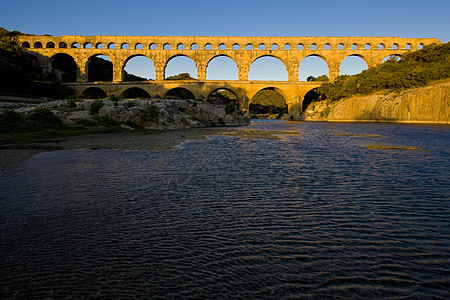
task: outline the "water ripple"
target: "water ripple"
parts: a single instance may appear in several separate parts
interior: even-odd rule
[[[186,142],[189,132],[182,132],[184,142],[177,148],[164,151],[138,150],[63,150],[40,154],[13,169],[0,173],[0,247],[1,259],[0,296],[5,299],[66,298],[241,298],[262,299],[333,298],[425,298],[448,299],[450,287],[450,198],[449,131],[448,127],[381,124],[337,124],[281,122],[253,122],[245,131],[245,138],[235,128],[232,135],[210,130],[207,140],[196,137]],[[417,147],[428,151],[375,151],[361,146],[378,143],[407,147]],[[280,139],[262,138],[264,130],[277,133]],[[257,138],[247,138],[252,129],[258,132]],[[167,144],[179,140],[173,132]],[[145,144],[152,144],[152,137],[144,136]],[[154,142],[161,142],[162,136],[156,135]]]

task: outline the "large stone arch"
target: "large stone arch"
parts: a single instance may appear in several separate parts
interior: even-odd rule
[[[322,59],[325,63],[327,67],[328,71],[328,74],[325,74],[330,78],[331,69],[330,68],[330,63],[331,65],[329,58],[326,58],[328,57],[317,53],[312,53],[314,54],[305,55],[307,56],[302,57],[297,67],[299,71],[299,77],[300,75],[301,68],[302,66],[302,62],[306,61],[305,60],[305,59],[314,58],[318,58]]]
[[[113,81],[114,65],[110,56],[109,55],[99,52],[95,54],[94,54],[87,58],[86,62],[85,63],[85,72],[87,80],[87,81],[91,82],[96,81]],[[91,64],[93,63],[94,59],[99,58],[99,56],[104,56],[108,57],[110,60],[110,66],[107,66],[111,68],[111,70],[103,70],[108,73],[101,76],[99,77],[109,77],[107,78],[97,78],[95,74],[93,72]],[[104,68],[106,68],[106,62],[104,66],[99,66],[99,69]]]
[[[164,64],[164,69],[163,76],[165,80],[166,76],[166,72],[168,64],[174,59],[180,57],[185,57],[189,59],[193,62],[194,62],[195,66],[197,69],[197,78],[199,78],[200,69],[199,67],[200,63],[194,59],[196,57],[191,57],[190,55],[179,53],[176,54],[171,56],[167,59],[166,60]]]
[[[153,66],[153,68],[155,72],[155,80],[156,78],[156,71],[157,73],[156,67],[155,58],[148,55],[145,55],[141,53],[137,53],[139,54],[134,54],[129,56],[125,58],[121,64],[120,68],[121,78],[122,81],[125,81],[125,69],[128,62],[134,58],[141,57],[143,57],[150,60]]]
[[[396,57],[400,59],[403,59],[403,55],[396,53],[393,53],[386,55],[381,61],[380,63],[382,63],[386,61],[389,57]]]
[[[75,59],[72,55],[65,53],[61,52],[57,53],[50,57],[50,64],[52,72],[56,75],[57,78],[63,82],[76,82],[77,80],[78,66]]]
[[[289,112],[289,110],[291,105],[289,99],[288,95],[281,89],[275,86],[266,86],[268,87],[261,88],[256,91],[256,92],[249,94],[248,108],[246,106],[246,110],[250,112],[251,106],[255,103],[255,99],[259,93],[266,91],[272,91],[278,93],[284,100],[284,105],[283,109],[285,106]]]
[[[226,91],[232,94],[235,97],[230,98],[231,102],[239,106],[239,97],[237,93],[231,88],[227,87],[218,87],[220,88],[216,88],[207,94],[206,100],[210,102],[214,102],[215,99],[212,99],[212,96],[221,91]],[[227,96],[226,94],[225,96]]]
[[[285,81],[289,81],[289,76],[290,78],[288,65],[284,59],[277,55],[271,54],[261,54],[263,55],[258,55],[255,59],[251,60],[248,66],[247,74],[247,78],[250,77],[250,72],[254,63],[261,59],[263,59],[267,57],[270,58],[274,58],[280,62],[281,62],[284,67],[286,72],[287,72],[287,80]]]
[[[370,67],[370,63],[364,55],[357,53],[353,53],[348,55],[341,59],[339,66],[339,74],[342,75],[341,68],[343,67],[343,63],[345,59],[356,57],[361,59],[366,65],[366,69]],[[351,75],[353,75],[352,73]]]
[[[265,53],[267,54],[262,54],[258,55],[253,59],[251,60],[250,65],[251,65],[256,61],[259,59],[266,57],[272,57],[277,59],[282,62],[286,69],[287,70],[288,70],[287,66],[287,62],[283,57],[270,53],[269,54]]]
[[[237,69],[237,78],[239,78],[239,75],[240,69],[238,64],[234,57],[227,54],[215,54],[204,60],[208,62],[205,65],[205,79],[206,77],[206,73],[210,64],[213,60],[221,57],[225,57],[231,59],[232,62],[234,62],[235,66]]]

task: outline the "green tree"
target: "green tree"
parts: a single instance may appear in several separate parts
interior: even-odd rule
[[[176,75],[165,78],[165,80],[196,80],[195,78],[191,77],[189,73],[183,73]]]

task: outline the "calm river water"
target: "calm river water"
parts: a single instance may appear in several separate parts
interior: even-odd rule
[[[67,150],[42,153],[15,167],[0,173],[0,299],[74,298],[78,299],[95,298],[152,298],[171,299],[190,298],[213,299],[359,298],[408,297],[450,299],[450,126],[322,123],[258,121],[247,127],[180,131],[164,134],[148,134],[108,135],[110,149],[81,149],[82,141],[61,142]],[[400,147],[393,149],[370,147],[380,145]],[[93,143],[100,142],[103,136],[91,138]]]

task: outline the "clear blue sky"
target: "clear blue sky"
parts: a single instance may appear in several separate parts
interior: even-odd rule
[[[270,1],[258,0],[206,0],[163,0],[159,1],[137,0],[116,1],[86,0],[67,1],[61,0],[1,0],[0,27],[32,34],[71,35],[194,35],[231,36],[390,36],[413,37],[436,37],[442,42],[448,42],[450,38],[450,0],[433,0],[423,1],[409,0],[387,1],[383,0],[371,1],[360,0],[356,1],[344,0],[301,1],[283,0]],[[255,71],[263,76],[284,76],[277,73],[277,66],[269,61],[266,67]],[[174,74],[190,67],[179,62],[180,66],[172,67]],[[141,62],[137,61],[134,68],[138,71]],[[211,69],[208,76],[213,76],[217,73]],[[232,70],[229,64],[223,66]]]

